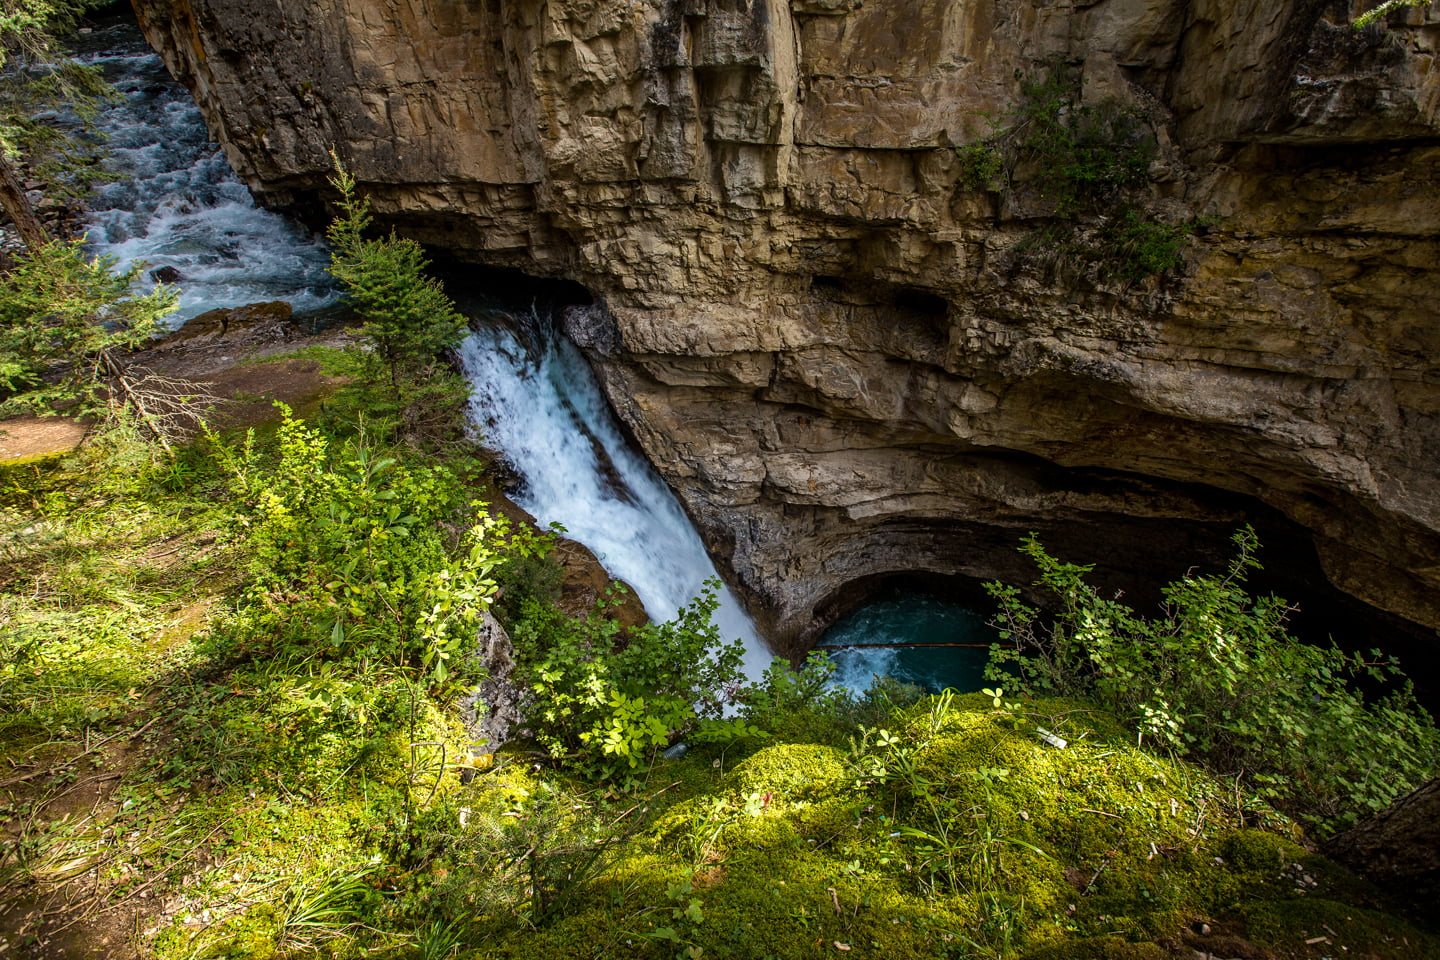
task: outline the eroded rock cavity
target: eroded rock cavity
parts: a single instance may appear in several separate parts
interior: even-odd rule
[[[1437,8],[1410,8],[1385,31],[1352,32],[1346,22],[1360,7],[1321,0],[1101,0],[1076,4],[1017,0],[673,0],[618,3],[589,0],[136,0],[148,35],[191,89],[240,174],[266,202],[303,208],[322,195],[333,148],[393,225],[460,258],[583,282],[600,301],[568,319],[626,424],[679,493],[774,637],[784,645],[809,641],[847,586],[898,572],[1028,579],[1012,549],[1020,532],[1036,529],[1069,558],[1102,560],[1118,578],[1149,584],[1223,552],[1230,529],[1249,518],[1275,534],[1265,557],[1274,573],[1315,590],[1325,581],[1433,644],[1440,621],[1440,190],[1440,82]],[[1046,62],[1083,77],[1086,103],[1114,102],[1145,117],[1159,142],[1145,191],[1149,208],[1169,223],[1201,221],[1178,270],[1140,281],[1109,279],[1086,263],[1036,255],[1036,229],[1052,222],[1042,170],[1019,169],[1013,190],[987,194],[963,184],[954,148],[982,136]]]

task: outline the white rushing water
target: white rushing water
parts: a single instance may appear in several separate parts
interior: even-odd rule
[[[593,551],[611,576],[630,584],[652,618],[667,619],[699,593],[705,580],[718,576],[701,540],[671,491],[621,434],[584,358],[568,340],[558,335],[536,337],[538,344],[529,351],[509,329],[491,324],[470,335],[460,349],[464,370],[474,386],[471,404],[472,418],[487,445],[500,449],[525,481],[516,501],[542,523],[560,522],[568,535]],[[737,599],[722,585],[715,621],[724,640],[744,640],[746,675],[757,679],[772,659]],[[604,463],[596,449],[605,451]]]
[[[168,266],[179,272],[180,307],[167,322],[172,328],[207,310],[271,300],[288,300],[300,315],[324,307],[337,298],[326,269],[329,254],[321,239],[279,215],[257,207],[246,188],[236,178],[219,146],[210,142],[198,109],[185,89],[173,81],[132,24],[104,26],[89,37],[78,59],[99,66],[124,99],[101,114],[97,125],[107,138],[105,167],[121,176],[116,182],[101,185],[90,200],[87,230],[91,252],[116,257],[121,268],[142,259],[152,273]]]
[[[117,256],[123,264],[142,258],[152,271],[168,265],[180,273],[181,306],[174,325],[205,311],[268,300],[289,300],[299,313],[323,307],[336,299],[327,274],[328,253],[322,241],[279,215],[258,209],[217,146],[209,142],[198,111],[184,89],[171,80],[132,24],[96,30],[81,58],[101,66],[126,99],[101,118],[113,157],[106,163],[125,178],[100,189],[88,222],[93,252]],[[525,479],[525,493],[516,499],[543,523],[557,522],[599,557],[612,577],[629,582],[652,617],[669,618],[717,574],[695,531],[666,485],[621,435],[585,361],[569,341],[554,335],[538,359],[529,357],[510,331],[488,326],[465,341],[461,354],[474,388],[473,416],[486,444],[501,451]],[[747,673],[758,677],[771,659],[738,602],[723,588],[715,620],[725,640],[745,640]]]

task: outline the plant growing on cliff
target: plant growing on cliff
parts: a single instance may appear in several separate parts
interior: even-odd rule
[[[1427,6],[1432,0],[1385,0],[1381,4],[1354,19],[1351,26],[1356,29],[1362,29],[1370,26],[1387,17],[1391,13],[1402,8]]]
[[[1087,697],[1117,714],[1136,730],[1137,737],[1179,756],[1197,758],[1219,773],[1243,778],[1263,797],[1324,834],[1389,805],[1395,798],[1434,775],[1440,764],[1440,730],[1415,700],[1394,659],[1372,652],[1368,659],[1298,641],[1285,631],[1288,604],[1274,596],[1253,598],[1243,589],[1246,572],[1259,567],[1257,537],[1248,526],[1235,534],[1236,555],[1223,575],[1191,575],[1164,587],[1165,605],[1159,617],[1145,618],[1117,600],[1105,599],[1083,579],[1094,567],[1061,562],[1048,554],[1033,534],[1019,548],[1041,571],[1037,584],[1057,600],[1057,613],[1047,625],[1035,609],[1024,604],[1016,587],[992,582],[987,591],[998,601],[1002,643],[994,646],[986,676],[1023,687],[1027,693]],[[1391,693],[1369,701],[1353,684],[1363,678],[1389,686]]]
[[[1002,175],[1008,184],[1022,168],[1033,168],[1033,178],[1041,195],[1054,204],[1056,215],[1064,217],[1098,211],[1102,205],[1112,202],[1122,191],[1144,185],[1156,146],[1141,115],[1110,100],[1094,105],[1080,103],[1078,86],[1067,77],[1062,66],[1052,65],[1043,76],[1021,79],[1021,100],[983,142],[960,148],[967,181],[982,188],[996,183]]]
[[[1041,246],[1067,258],[1098,263],[1102,275],[1136,279],[1170,269],[1180,264],[1179,252],[1192,229],[1187,225],[1165,225],[1144,211],[1139,193],[1146,183],[1157,144],[1142,114],[1111,99],[1095,104],[1082,103],[1079,86],[1060,64],[1052,64],[1044,74],[1021,79],[1021,100],[992,123],[986,137],[957,148],[961,183],[969,189],[1010,195],[1023,186],[1045,200],[1061,227],[1036,232],[1025,247]]]

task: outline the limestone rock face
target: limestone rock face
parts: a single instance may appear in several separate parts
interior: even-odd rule
[[[622,419],[676,489],[775,639],[806,641],[843,597],[899,572],[1026,579],[1012,556],[1017,533],[1037,528],[1073,553],[1137,575],[1220,549],[1234,524],[1259,517],[1287,545],[1269,564],[1318,577],[1433,634],[1440,621],[1440,289],[1440,7],[1409,8],[1384,31],[1348,27],[1359,7],[1327,0],[730,0],[136,0],[143,27],[197,100],[236,168],[261,199],[284,206],[314,200],[336,152],[374,199],[377,212],[411,236],[470,260],[583,282],[598,302],[570,311],[568,330],[588,351]],[[1132,282],[1044,262],[1023,244],[1052,211],[1025,199],[979,193],[963,185],[955,152],[1019,99],[1020,78],[1050,61],[1083,73],[1087,101],[1118,100],[1148,117],[1160,142],[1148,185],[1152,206],[1171,222],[1209,217],[1171,276]]]

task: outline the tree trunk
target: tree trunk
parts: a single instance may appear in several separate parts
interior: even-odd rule
[[[33,251],[48,241],[48,235],[30,203],[8,160],[0,150],[0,205],[15,225],[27,246]]]
[[[1440,778],[1432,780],[1398,800],[1388,809],[1360,823],[1329,841],[1323,853],[1380,886],[1417,903],[1440,904]]]

